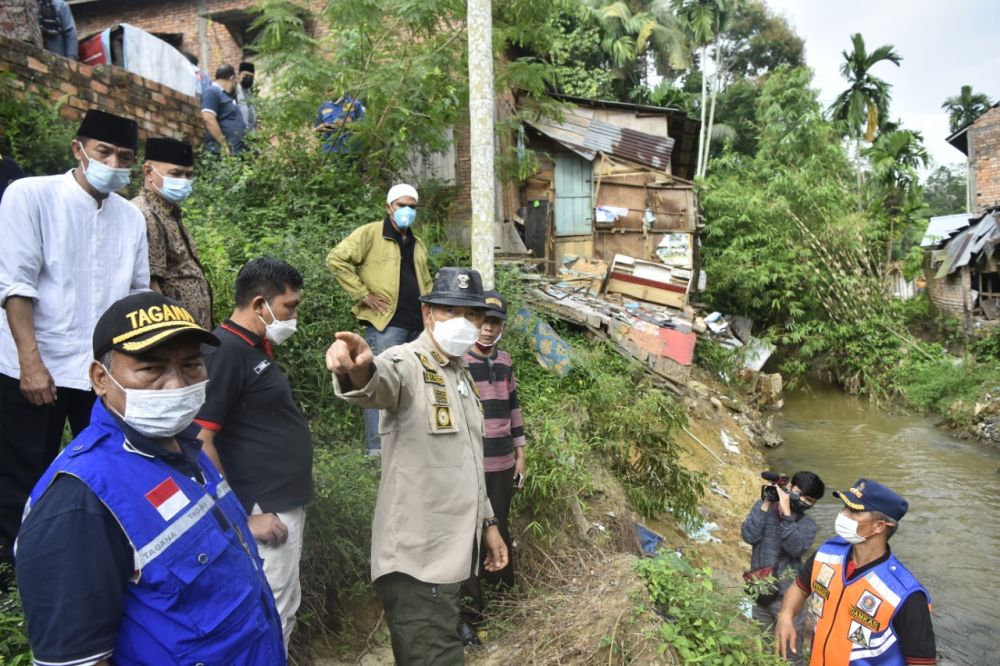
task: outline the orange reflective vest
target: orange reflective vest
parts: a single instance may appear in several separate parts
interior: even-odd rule
[[[847,581],[845,568],[852,545],[838,537],[826,542],[818,549],[811,573],[810,610],[815,620],[810,666],[876,666],[905,664],[905,657],[891,621],[910,594],[926,591],[894,555],[851,581]]]

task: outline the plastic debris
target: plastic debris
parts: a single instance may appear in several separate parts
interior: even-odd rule
[[[738,440],[734,439],[726,430],[722,430],[720,434],[722,443],[725,450],[731,453],[740,454],[740,449],[738,445]]]
[[[713,522],[705,522],[695,529],[687,531],[687,537],[696,543],[703,544],[712,542],[717,543],[722,543],[721,539],[712,535],[712,532],[719,530],[719,525]]]

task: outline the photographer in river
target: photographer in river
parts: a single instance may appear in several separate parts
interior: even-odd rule
[[[781,608],[782,595],[799,571],[802,563],[801,557],[810,549],[816,536],[818,526],[806,513],[825,494],[825,485],[817,475],[808,471],[799,471],[790,480],[786,475],[765,471],[761,475],[768,483],[761,487],[761,499],[756,502],[743,522],[741,531],[743,540],[752,546],[750,570],[744,573],[744,579],[755,586],[758,595],[752,609],[752,617],[767,635],[771,635]],[[800,613],[795,621],[799,637],[805,615]],[[802,664],[800,648],[791,664]],[[773,577],[774,583],[763,582]]]

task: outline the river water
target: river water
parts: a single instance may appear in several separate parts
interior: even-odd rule
[[[930,592],[934,606],[932,617],[941,663],[983,666],[1000,663],[1000,451],[977,442],[959,440],[934,426],[932,421],[918,416],[889,414],[875,408],[866,401],[827,387],[814,387],[808,391],[790,392],[776,427],[786,442],[767,455],[772,469],[790,474],[805,468],[818,473],[827,485],[827,496],[810,513],[820,527],[816,543],[833,536],[833,523],[842,504],[829,493],[834,489],[848,489],[858,478],[871,478],[884,483],[908,499],[910,507],[891,543],[894,552]]]

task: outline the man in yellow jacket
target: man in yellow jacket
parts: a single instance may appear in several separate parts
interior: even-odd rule
[[[352,312],[365,327],[365,339],[375,356],[391,347],[415,340],[422,333],[423,325],[419,297],[430,292],[432,282],[427,263],[427,251],[424,243],[411,232],[417,214],[418,192],[412,185],[398,183],[389,190],[386,201],[386,214],[383,220],[370,223],[358,228],[336,246],[327,256],[327,265],[343,288],[355,303]],[[378,409],[364,409],[365,444],[368,455],[380,455],[379,414]]]

